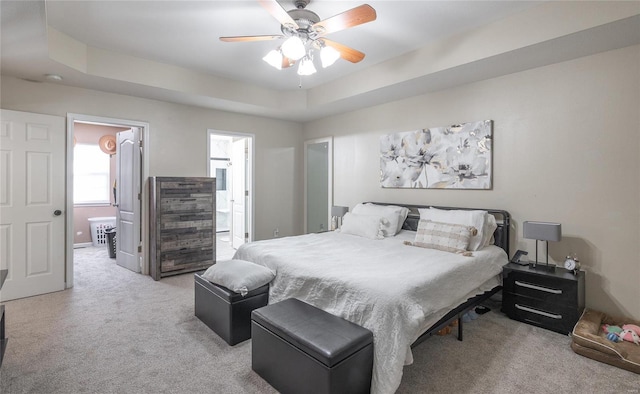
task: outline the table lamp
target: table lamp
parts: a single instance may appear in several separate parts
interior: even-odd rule
[[[332,226],[332,230],[338,229],[341,226],[342,222],[342,217],[349,211],[349,207],[339,206],[332,206],[331,208]],[[335,219],[335,224],[334,222]]]
[[[555,270],[556,266],[552,265],[550,266],[548,262],[549,256],[548,245],[548,241],[552,241],[556,242],[561,240],[561,224],[557,223],[526,221],[523,224],[523,237],[527,239],[536,239],[536,260],[529,265],[533,268],[540,268],[551,271]],[[546,264],[538,266],[538,241],[546,241]]]

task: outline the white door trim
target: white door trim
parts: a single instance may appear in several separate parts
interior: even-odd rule
[[[246,165],[247,161],[248,138],[241,138],[231,142],[230,152],[231,158],[231,204],[230,217],[231,221],[230,232],[231,244],[232,248],[237,250],[240,246],[246,242],[246,235],[247,231],[246,227],[247,215],[247,181],[246,177],[247,171]]]
[[[211,157],[210,144],[210,135],[221,135],[235,137],[243,137],[248,138],[248,145],[250,162],[248,168],[248,175],[250,179],[250,183],[248,211],[249,219],[248,237],[247,242],[253,242],[255,231],[255,222],[254,218],[255,206],[255,176],[254,178],[255,170],[255,134],[251,133],[235,132],[223,131],[212,129],[207,129],[206,139],[207,153],[207,172],[208,176],[211,176],[210,171],[209,158]]]
[[[148,258],[149,254],[148,235],[148,188],[147,183],[149,175],[149,157],[147,147],[149,146],[150,124],[146,122],[80,114],[71,113],[67,113],[67,169],[66,173],[67,189],[66,193],[67,197],[66,204],[67,215],[66,230],[67,235],[66,250],[66,288],[72,288],[74,279],[73,272],[73,197],[73,149],[74,123],[79,122],[90,123],[102,125],[112,125],[126,127],[138,127],[142,129],[142,174],[141,225],[142,231],[141,240],[143,244],[142,253],[142,268],[141,273],[145,275],[149,275]]]

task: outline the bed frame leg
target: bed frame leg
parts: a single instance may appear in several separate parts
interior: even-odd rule
[[[460,315],[458,317],[458,340],[461,341],[463,340],[463,321]]]

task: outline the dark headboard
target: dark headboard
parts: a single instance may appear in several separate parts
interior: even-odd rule
[[[491,214],[496,218],[497,228],[494,233],[495,245],[501,247],[510,257],[509,245],[510,213],[504,210],[477,208],[445,207],[440,206],[418,205],[413,205],[394,203],[371,202],[369,203],[380,205],[393,205],[406,207],[410,209],[409,214],[403,225],[403,229],[414,231],[416,231],[420,217],[419,218],[418,208],[429,208],[431,207],[446,210],[483,210]]]

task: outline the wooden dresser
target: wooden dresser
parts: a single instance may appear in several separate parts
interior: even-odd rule
[[[155,281],[167,276],[203,270],[215,264],[216,246],[216,224],[215,195],[216,191],[215,178],[187,177],[149,177],[150,191],[150,273]]]

